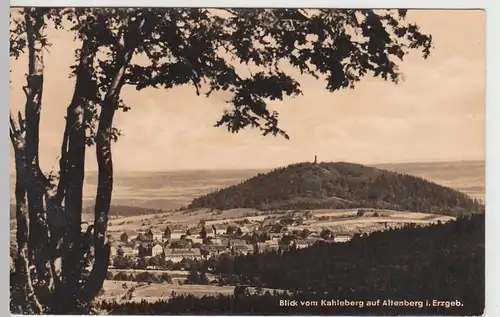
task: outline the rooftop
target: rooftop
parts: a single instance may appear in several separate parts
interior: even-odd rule
[[[354,234],[347,232],[338,232],[333,234],[335,235],[333,236],[338,237],[340,236],[345,237],[345,236],[352,237],[353,235]]]
[[[205,245],[204,248],[208,251],[219,250],[223,250],[227,249],[227,246],[225,245]]]
[[[301,239],[296,239],[295,242],[297,244],[307,244],[311,243],[311,240]]]
[[[170,233],[185,233],[186,230],[180,229],[175,229],[170,231],[172,232]]]
[[[229,225],[227,224],[215,224],[212,226],[216,228],[215,229],[219,230],[223,229],[221,230],[226,230]]]
[[[165,250],[165,256],[170,256],[189,255],[201,255],[200,250],[197,248],[193,248],[191,249],[169,249]]]
[[[230,240],[230,243],[235,246],[240,245],[245,245],[247,244],[245,240],[237,239],[233,239],[235,240]]]
[[[236,251],[240,251],[245,250],[243,251],[249,250],[248,246],[246,245],[235,245],[233,246]],[[252,251],[253,250],[253,246],[251,246]]]

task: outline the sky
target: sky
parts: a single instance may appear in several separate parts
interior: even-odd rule
[[[311,77],[298,75],[296,79],[301,83],[303,96],[271,104],[280,114],[280,126],[291,136],[289,141],[281,137],[263,136],[256,130],[248,130],[232,135],[223,127],[213,127],[226,105],[225,96],[219,95],[209,98],[196,95],[194,88],[188,86],[166,90],[147,89],[137,92],[132,86],[122,89],[122,97],[132,109],[128,113],[117,112],[115,126],[124,134],[112,148],[115,171],[158,171],[196,169],[270,168],[305,161],[312,161],[317,154],[319,161],[346,161],[366,164],[474,160],[485,160],[485,38],[486,19],[484,11],[434,10],[409,11],[408,18],[420,25],[421,31],[432,34],[435,48],[425,61],[418,52],[412,53],[399,66],[406,79],[398,85],[368,76],[355,89],[331,93],[325,90],[326,84]],[[78,46],[71,33],[49,29],[47,34],[52,44],[45,56],[45,72],[40,134],[40,161],[42,169],[46,171],[56,167],[64,128],[64,114],[73,94],[74,79],[68,77],[70,67],[74,62],[74,49]],[[23,108],[25,97],[22,89],[27,68],[26,55],[11,63],[11,109]],[[87,170],[96,170],[95,148],[88,150],[86,166]],[[11,148],[11,168],[13,171],[13,152]]]

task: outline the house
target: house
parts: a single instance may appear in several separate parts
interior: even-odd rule
[[[242,246],[246,246],[246,244],[247,244],[245,240],[237,239],[232,239],[227,242],[232,246],[237,247]]]
[[[304,239],[297,239],[294,241],[294,245],[297,249],[301,249],[309,247],[310,245],[308,241]]]
[[[226,224],[216,224],[212,226],[212,227],[214,231],[214,235],[227,235],[227,229],[228,225]]]
[[[113,256],[117,256],[118,254],[118,250],[119,248],[114,247],[116,246],[111,246],[110,249],[110,254]]]
[[[159,233],[153,232],[153,241],[163,241],[164,237],[163,239],[163,234]]]
[[[180,249],[187,248],[191,247],[192,244],[190,240],[182,239],[178,240],[170,240],[167,242],[167,246],[168,244],[170,248],[175,249]]]
[[[271,240],[275,240],[277,241],[281,240],[281,239],[283,235],[282,233],[270,233],[269,235]]]
[[[229,251],[227,247],[228,246],[220,245],[208,245],[203,247],[206,250],[208,254],[207,258],[210,257],[219,255],[223,253],[227,253]]]
[[[205,227],[206,235],[207,238],[210,238],[215,237],[215,232],[213,228],[211,227]]]
[[[221,245],[223,244],[221,239],[216,238],[212,238],[211,240],[210,238],[210,244],[215,245]]]
[[[269,249],[269,247],[267,243],[265,242],[257,242],[256,245],[257,251],[260,253],[267,252]]]
[[[136,248],[126,247],[122,247],[123,252],[124,256],[134,257],[138,256],[138,249]]]
[[[269,239],[271,240],[266,240],[265,243],[270,246],[273,245],[279,245],[279,240],[275,239]]]
[[[277,240],[268,240],[265,242],[267,245],[268,249],[275,250],[279,249],[279,241]]]
[[[185,231],[183,230],[173,230],[170,234],[170,239],[173,240],[180,240],[183,235],[185,235]]]
[[[242,226],[237,229],[237,233],[238,235],[242,235],[249,234],[251,232],[250,228],[249,228],[246,226]]]
[[[188,240],[192,243],[190,244],[203,244],[203,239],[199,237],[189,236],[191,237],[186,237],[186,240]]]
[[[252,254],[255,250],[254,246],[250,244],[248,244],[245,246],[246,250],[246,254]]]
[[[313,237],[318,238],[320,237],[320,232],[316,232],[314,231],[310,233],[309,237]]]
[[[162,245],[159,244],[155,244],[152,248],[152,256],[155,256],[163,254],[163,250],[164,250]]]
[[[334,236],[334,242],[338,243],[342,243],[350,241],[352,238],[352,234],[348,233],[335,233]]]
[[[231,247],[231,252],[233,252],[235,254],[246,255],[250,252],[253,252],[253,246],[251,246],[251,244],[249,249],[247,245],[235,245]]]
[[[180,262],[184,259],[198,260],[202,258],[199,248],[191,248],[187,249],[166,249],[165,252],[165,260],[167,261],[171,261],[175,263]]]

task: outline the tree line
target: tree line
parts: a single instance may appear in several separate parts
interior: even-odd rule
[[[129,273],[123,272],[119,272],[115,274],[108,271],[106,278],[107,280],[122,281],[131,281],[141,283],[172,283],[172,278],[166,273],[156,274],[149,272]]]

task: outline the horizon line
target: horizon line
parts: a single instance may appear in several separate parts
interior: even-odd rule
[[[170,169],[158,169],[136,170],[118,169],[114,167],[114,172],[123,173],[136,173],[143,172],[141,173],[156,172],[183,172],[206,171],[225,171],[248,170],[271,170],[276,168],[285,167],[294,164],[305,163],[314,161],[304,161],[285,164],[287,165],[278,165],[266,167],[254,167],[232,168],[192,168]],[[486,162],[486,159],[465,159],[463,160],[440,160],[410,161],[389,162],[373,163],[363,163],[352,161],[341,160],[333,161],[319,161],[319,163],[336,163],[341,162],[371,166],[395,165],[416,164],[433,164],[456,163]],[[98,173],[98,169],[85,169],[85,172]],[[15,173],[15,169],[10,171],[10,175]]]
[[[225,171],[248,170],[266,170],[289,166],[289,165],[308,162],[310,161],[303,161],[299,162],[291,163],[284,165],[280,165],[265,167],[254,167],[232,168],[197,168],[167,169],[163,169],[137,170],[115,169],[113,170],[118,173],[128,172],[132,173],[137,172],[137,173],[142,172],[146,173],[149,172],[183,172],[206,171]],[[350,161],[341,160],[333,161],[318,161],[318,163],[330,163],[343,162],[363,165],[370,166],[393,165],[416,164],[432,164],[455,163],[478,162],[485,162],[485,159],[468,159],[466,160],[441,160],[433,161],[429,160],[425,161],[405,161],[393,162],[371,163],[362,163]],[[98,172],[98,169],[89,169],[84,172]]]

